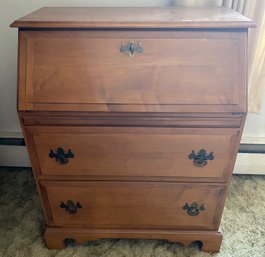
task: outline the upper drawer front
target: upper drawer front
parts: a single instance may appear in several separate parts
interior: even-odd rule
[[[53,217],[48,220],[49,225],[72,227],[117,228],[169,228],[174,229],[178,228],[199,229],[217,229],[219,224],[223,207],[226,187],[220,184],[190,184],[143,182],[53,182],[41,182],[44,187],[42,191],[45,198],[50,204],[46,207],[47,217]]]
[[[148,112],[152,111],[213,112],[245,111],[246,86],[245,65],[245,32],[175,31],[111,31],[21,31],[20,36],[19,98],[19,110],[50,110],[118,111],[139,111]],[[125,49],[130,53],[138,51],[131,59]],[[143,51],[136,49],[140,42]],[[126,45],[133,40],[136,45]],[[122,47],[125,52],[120,52],[122,43],[126,44]]]
[[[173,180],[181,177],[203,179],[206,181],[210,179],[218,181],[224,181],[231,172],[236,153],[236,145],[238,139],[239,129],[219,128],[209,128],[197,129],[187,128],[183,129],[179,128],[145,128],[99,127],[26,127],[26,130],[32,151],[35,149],[36,156],[33,159],[39,163],[36,166],[36,172],[39,168],[41,175],[48,176],[89,176],[120,177],[124,179],[126,177],[137,177],[141,179],[148,178],[160,178]]]

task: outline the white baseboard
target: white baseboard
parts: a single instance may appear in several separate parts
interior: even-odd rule
[[[23,138],[23,136],[22,132],[12,132],[0,131],[0,138]]]
[[[1,145],[0,146],[0,166],[10,166],[25,167],[29,167],[31,166],[25,146]]]
[[[237,156],[237,158],[235,166],[233,173],[236,174],[248,174],[265,175],[265,154],[239,153]]]
[[[241,144],[265,144],[265,137],[258,136],[256,137],[242,137],[241,142]]]
[[[234,174],[254,174],[265,175],[265,154],[255,154],[239,153],[237,157],[236,164],[234,170]],[[22,146],[16,146],[0,145],[0,166],[8,166],[27,167],[31,166],[26,149],[26,147]]]

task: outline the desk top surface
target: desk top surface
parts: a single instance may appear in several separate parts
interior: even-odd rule
[[[246,17],[235,11],[227,8],[217,7],[202,8],[158,7],[44,7],[17,20],[10,25],[11,27],[28,28],[89,28],[140,28],[162,28],[166,29],[183,28],[242,28],[255,27],[255,23]]]

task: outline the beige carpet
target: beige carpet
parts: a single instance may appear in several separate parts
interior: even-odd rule
[[[38,197],[36,193],[31,170],[27,169],[12,169],[0,168],[0,256],[11,257],[54,257],[121,257],[205,257],[209,256],[228,257],[265,257],[265,176],[234,176],[226,205],[222,222],[222,228],[224,232],[224,239],[220,253],[212,255],[207,253],[200,252],[196,246],[190,247],[184,247],[179,244],[155,240],[100,240],[93,242],[88,242],[85,246],[69,247],[63,250],[47,250],[43,240],[43,233],[44,225],[43,218]]]

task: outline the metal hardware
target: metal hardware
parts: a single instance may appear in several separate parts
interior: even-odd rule
[[[74,156],[74,155],[71,151],[71,149],[70,149],[65,153],[64,149],[60,147],[58,148],[57,149],[55,153],[54,151],[50,149],[49,157],[51,158],[55,158],[56,162],[58,162],[60,164],[67,164],[69,160],[69,158],[73,158]]]
[[[210,152],[207,156],[206,150],[202,149],[196,154],[194,150],[193,149],[191,153],[188,157],[189,159],[193,159],[193,161],[195,165],[195,166],[199,167],[203,167],[203,166],[207,165],[207,160],[214,160],[214,157],[213,152]]]
[[[187,214],[191,216],[195,216],[199,215],[200,212],[205,210],[204,204],[203,203],[200,207],[199,204],[197,202],[193,202],[190,206],[187,202],[183,207],[184,208],[182,209],[187,210]]]
[[[81,204],[78,201],[75,205],[73,201],[70,200],[69,199],[65,205],[64,202],[61,202],[60,207],[61,208],[65,209],[65,213],[66,212],[70,214],[74,214],[76,213],[78,209],[82,208]]]
[[[141,43],[136,44],[132,41],[128,42],[127,44],[123,43],[122,44],[120,48],[120,52],[125,53],[127,53],[129,58],[133,58],[134,57],[136,53],[142,53],[143,51],[143,46],[142,48]]]

